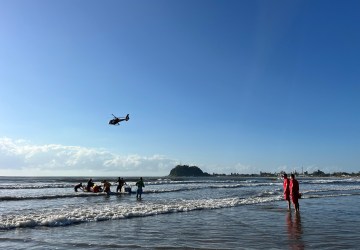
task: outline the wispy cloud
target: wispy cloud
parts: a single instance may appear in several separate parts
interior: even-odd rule
[[[156,175],[161,176],[169,174],[170,171],[178,162],[165,156],[159,155],[145,156],[135,155],[123,155],[115,154],[104,149],[100,149],[75,146],[68,146],[56,144],[35,145],[30,142],[23,140],[16,140],[8,138],[0,138],[0,175],[79,175],[115,175],[152,176]]]

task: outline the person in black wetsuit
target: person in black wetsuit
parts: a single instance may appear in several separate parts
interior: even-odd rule
[[[141,200],[141,196],[143,191],[143,189],[142,191],[143,187],[145,187],[143,180],[143,179],[141,176],[140,179],[138,182],[137,181],[135,185],[138,187],[137,192],[136,198]]]
[[[88,182],[87,183],[87,189],[86,187],[87,191],[91,191],[91,189],[94,185],[94,183],[91,178],[90,178]]]
[[[116,182],[117,184],[118,182],[118,185],[116,191],[117,192],[121,192],[122,188],[126,183],[123,178],[120,178],[120,176]]]
[[[80,184],[78,184],[74,187],[74,191],[77,192],[78,192],[78,188],[79,189],[83,190],[83,186],[81,182]]]

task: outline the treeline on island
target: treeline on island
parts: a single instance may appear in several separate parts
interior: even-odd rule
[[[208,174],[207,172],[203,172],[199,167],[196,166],[180,165],[175,166],[170,172],[169,176],[176,177],[182,177],[180,176],[189,177],[195,177],[218,176],[228,176],[251,177],[275,177],[282,176],[283,173],[285,173],[284,171],[271,173],[269,172],[260,172],[260,174],[246,174],[232,173],[228,175],[226,174],[217,174],[219,173]],[[300,173],[296,171],[292,172],[297,176],[310,177],[346,177],[350,176],[355,177],[355,176],[360,177],[360,172],[356,173],[338,172],[330,173],[326,173],[320,170],[318,170],[311,173],[307,171]],[[289,174],[291,173],[286,173]]]

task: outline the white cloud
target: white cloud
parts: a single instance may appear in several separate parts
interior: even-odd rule
[[[171,169],[179,163],[176,160],[167,158],[166,156],[156,155],[151,156],[129,155],[121,155],[115,154],[103,149],[98,149],[75,146],[67,146],[55,144],[35,145],[23,140],[15,140],[8,138],[0,138],[0,175],[92,175],[105,176],[109,175],[136,176],[161,176],[168,175]]]
[[[70,146],[55,144],[35,145],[30,142],[23,140],[16,140],[9,138],[0,138],[0,176],[5,175],[13,175],[34,176],[51,175],[56,176],[61,175],[76,176],[165,176],[169,174],[171,169],[180,163],[178,160],[169,158],[162,155],[142,156],[137,154],[127,155],[115,154],[105,149],[101,149],[75,146]],[[220,164],[208,165],[203,165],[195,163],[185,163],[183,164],[200,167],[204,172],[213,173],[223,173],[228,174],[233,173],[246,174],[250,174],[262,172],[277,172],[284,171],[289,173],[295,170],[301,172],[302,168],[286,165],[282,165],[269,171],[259,167],[239,163],[226,166]],[[311,173],[319,169],[326,172],[341,171],[337,168],[332,166],[325,168],[314,165],[303,166],[303,170]]]

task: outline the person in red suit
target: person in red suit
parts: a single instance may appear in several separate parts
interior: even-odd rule
[[[291,174],[290,187],[290,194],[293,205],[294,203],[295,211],[298,212],[299,212],[299,204],[298,199],[300,198],[299,185],[298,181],[295,179],[295,175],[293,174]]]
[[[283,175],[283,183],[284,195],[284,199],[287,201],[288,205],[288,210],[290,210],[290,181],[287,177],[287,175],[285,172]]]

